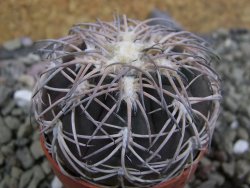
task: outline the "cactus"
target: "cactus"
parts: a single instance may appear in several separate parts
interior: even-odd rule
[[[41,133],[45,140],[45,146],[64,174],[70,177],[83,180],[104,187],[148,187],[153,186],[177,176],[186,168],[192,167],[194,161],[200,152],[206,150],[209,146],[220,106],[220,80],[215,71],[211,68],[210,63],[219,61],[218,57],[215,55],[204,40],[187,31],[178,31],[169,26],[148,24],[156,19],[150,19],[142,22],[124,17],[122,19],[116,17],[113,22],[80,23],[73,26],[66,37],[57,40],[47,39],[47,45],[40,50],[46,54],[47,68],[42,74],[36,85],[33,100],[35,117],[40,126]]]

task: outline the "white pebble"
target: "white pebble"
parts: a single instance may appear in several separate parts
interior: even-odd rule
[[[32,98],[32,92],[28,90],[24,89],[20,89],[22,90],[17,90],[14,94],[14,100],[15,100],[17,105],[20,107],[25,107],[29,106]]]
[[[63,185],[59,179],[55,176],[51,183],[51,187],[54,188],[62,188],[63,186]]]
[[[237,129],[239,126],[239,124],[237,120],[234,120],[230,125],[231,128],[233,129]]]
[[[23,46],[28,47],[32,45],[33,43],[32,39],[28,37],[23,37],[22,39],[21,37],[21,42]]]
[[[239,140],[238,139],[234,145],[233,150],[235,154],[242,154],[249,150],[249,144],[246,140],[240,139]]]

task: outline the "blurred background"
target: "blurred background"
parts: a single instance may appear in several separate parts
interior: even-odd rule
[[[2,1],[0,3],[0,19],[1,23],[0,28],[1,33],[0,38],[0,43],[17,37],[28,36],[35,40],[43,38],[52,38],[61,36],[66,34],[70,26],[75,23],[79,22],[94,21],[98,18],[104,20],[111,20],[114,14],[114,13],[123,14],[127,14],[129,17],[139,19],[144,19],[148,17],[153,9],[158,9],[167,12],[187,29],[194,32],[211,32],[222,26],[226,28],[250,28],[250,0],[212,0],[208,1],[204,0],[149,0],[151,1],[143,0],[138,1],[134,0],[129,1],[115,0],[63,0],[21,0],[23,1],[14,0]]]
[[[196,33],[207,40],[221,58],[221,63],[212,65],[220,75],[222,80],[222,92],[223,98],[221,112],[213,138],[210,152],[202,161],[195,175],[185,188],[250,188],[250,153],[249,149],[250,119],[250,16],[250,0],[244,0],[162,0],[133,0],[129,1],[113,0],[12,0],[6,1],[0,0],[0,136],[0,188],[59,188],[60,184],[55,178],[46,159],[40,147],[38,127],[30,113],[30,106],[32,91],[38,75],[43,65],[38,55],[34,54],[34,42],[39,39],[64,37],[74,23],[95,21],[97,18],[106,21],[112,20],[114,14],[125,14],[131,18],[142,20],[152,17],[171,17],[182,28]]]

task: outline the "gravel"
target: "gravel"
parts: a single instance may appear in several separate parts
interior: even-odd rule
[[[11,116],[6,116],[4,119],[5,123],[9,128],[9,129],[13,130],[17,130],[19,128],[20,124],[19,119],[15,117]]]
[[[49,162],[45,159],[41,165],[42,168],[44,173],[47,175],[51,173],[51,168]]]
[[[30,135],[32,134],[33,129],[31,125],[28,120],[24,123],[22,124],[21,124],[18,130],[17,134],[17,138],[26,138]]]
[[[223,97],[221,113],[216,127],[211,145],[211,150],[204,160],[210,159],[212,167],[208,168],[202,165],[199,166],[193,179],[190,183],[190,187],[203,187],[242,188],[250,188],[249,176],[250,162],[249,140],[250,126],[250,115],[249,111],[250,101],[249,97],[250,95],[249,79],[250,81],[250,63],[249,59],[250,51],[250,32],[246,30],[228,30],[222,29],[219,31],[215,32],[211,35],[210,40],[216,51],[221,56],[222,62],[214,66],[221,76],[223,87],[222,93]],[[202,183],[198,185],[199,179],[203,179]]]
[[[6,126],[4,125],[6,124],[1,124],[0,127],[0,145],[2,145],[8,143],[12,138],[12,133],[10,128]]]
[[[0,154],[0,165],[1,167],[4,163],[5,158],[2,153],[1,151]]]
[[[11,170],[11,174],[10,172],[11,176],[11,177],[16,178],[18,181],[20,178],[20,177],[23,172],[23,170],[15,166],[13,166]]]
[[[235,173],[234,168],[235,170],[235,163],[234,162],[226,163],[228,162],[223,162],[222,165],[222,172],[227,176],[230,178],[234,178],[233,177]]]
[[[34,164],[34,160],[29,149],[26,147],[22,149],[19,149],[17,150],[16,155],[17,159],[21,162],[22,168],[25,169],[25,170],[30,168]]]
[[[243,29],[234,29],[232,30],[221,29],[205,36],[210,42],[222,59],[221,63],[213,65],[219,73],[223,84],[222,94],[223,96],[221,112],[213,137],[211,144],[210,151],[200,163],[194,176],[186,187],[193,188],[250,188],[250,153],[249,149],[250,139],[250,80],[250,31]],[[16,92],[26,90],[30,93],[34,85],[36,76],[40,71],[39,57],[31,53],[32,46],[32,42],[29,38],[23,39],[19,41],[12,41],[5,44],[0,57],[0,165],[0,188],[51,188],[51,185],[62,187],[55,177],[46,158],[43,153],[39,141],[39,131],[33,117],[30,118],[30,109],[26,107],[30,101],[30,95],[24,105],[20,105],[17,101],[22,99],[14,97]]]
[[[42,179],[43,180],[45,177],[45,175],[43,171],[39,165],[35,165],[37,166],[33,167],[33,175],[30,183],[29,184],[28,188],[33,188],[38,187],[38,186]]]
[[[39,140],[35,140],[31,145],[30,149],[31,153],[33,156],[35,160],[39,159],[44,156],[44,153],[41,147],[40,141]]]
[[[19,186],[17,187],[22,188],[28,187],[27,186],[32,178],[33,170],[34,169],[29,169],[31,170],[26,171],[22,174],[19,182]]]
[[[18,39],[15,39],[5,42],[3,45],[4,48],[10,51],[15,50],[21,47],[21,40],[17,38]]]
[[[215,187],[216,183],[216,180],[212,179],[208,179],[210,180],[207,180],[201,183],[198,187],[199,188],[208,188]]]
[[[250,163],[249,165],[248,161],[240,159],[240,161],[239,159],[236,163],[236,170],[235,168],[236,175],[239,180],[243,180],[250,171]]]

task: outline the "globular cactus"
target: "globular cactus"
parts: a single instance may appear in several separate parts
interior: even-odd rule
[[[71,28],[68,36],[57,40],[45,40],[49,43],[41,50],[47,53],[48,68],[42,73],[36,86],[33,99],[35,116],[40,126],[41,132],[45,139],[46,147],[64,174],[73,178],[80,178],[99,186],[116,187],[148,187],[153,186],[177,176],[186,168],[191,167],[194,161],[200,152],[208,148],[218,115],[220,95],[220,84],[218,76],[210,66],[211,62],[219,61],[217,57],[202,39],[186,31],[178,31],[164,25],[148,25],[153,19],[142,22],[124,17],[120,19],[116,17],[113,22],[80,23]]]

